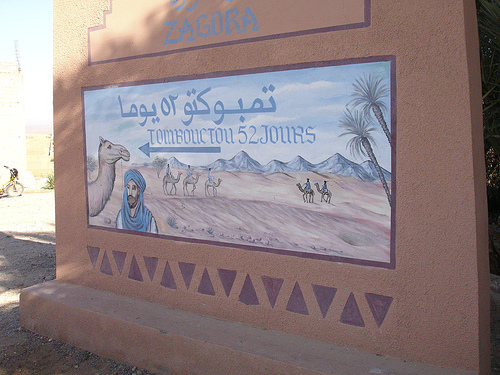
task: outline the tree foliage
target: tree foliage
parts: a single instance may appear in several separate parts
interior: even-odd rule
[[[158,178],[160,174],[163,168],[165,168],[168,162],[168,159],[162,157],[156,156],[152,163],[153,168],[156,170]]]
[[[487,178],[488,198],[488,202],[490,217],[497,219],[500,212],[500,95],[500,0],[476,0],[478,20],[478,25],[480,48],[482,88],[483,110],[483,117],[484,139]]]
[[[383,83],[383,78],[375,75],[369,74],[368,76],[364,75],[364,77],[357,79],[353,86],[354,91],[352,95],[353,99],[347,104],[352,104],[354,107],[361,106],[365,116],[370,117],[372,112],[383,130],[388,140],[389,144],[391,144],[391,135],[382,112],[388,110],[382,98],[388,97],[390,92],[389,88]]]
[[[357,110],[353,112],[346,108],[342,117],[339,119],[340,127],[346,131],[339,136],[350,136],[347,146],[353,156],[368,156],[374,165],[386,193],[388,200],[390,206],[391,204],[391,193],[380,166],[373,151],[372,145],[375,141],[371,133],[376,129],[370,126],[370,123],[366,116]]]
[[[496,274],[500,274],[500,250],[498,246],[499,234],[497,225],[500,214],[500,0],[476,0],[480,49],[483,110],[483,122],[487,188],[488,198],[488,209],[490,222],[489,235],[490,244],[489,248],[490,272]]]

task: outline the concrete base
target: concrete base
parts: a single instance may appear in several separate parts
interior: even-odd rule
[[[60,281],[52,281],[25,289],[21,292],[20,318],[21,326],[43,335],[63,341],[105,357],[130,364],[160,374],[266,374],[301,374],[399,374],[403,375],[418,374],[436,375],[471,374],[465,371],[441,368],[384,357],[373,354],[335,346],[282,333],[252,327],[239,323],[224,321],[168,308],[164,306]]]

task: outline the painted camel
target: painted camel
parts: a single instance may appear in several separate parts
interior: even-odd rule
[[[223,181],[219,178],[218,178],[217,182],[210,182],[210,180],[206,180],[205,185],[205,194],[206,196],[210,196],[209,188],[212,188],[212,196],[217,196],[217,189],[215,189],[221,185],[219,184]]]
[[[326,203],[330,203],[332,195],[331,191],[327,189],[328,190],[324,191],[321,189],[320,188],[319,183],[314,183],[315,187],[316,185],[317,190],[321,195],[321,202],[325,201]]]
[[[305,203],[314,203],[314,192],[312,189],[308,190],[305,190],[300,183],[295,184],[298,188],[303,194],[303,199]]]
[[[199,179],[200,175],[200,174],[197,173],[195,177],[192,177],[186,176],[183,181],[183,194],[189,196],[189,195],[193,195],[194,197],[194,192],[196,188],[196,185]],[[191,192],[188,189],[188,185],[193,185]]]
[[[176,195],[177,191],[176,185],[180,180],[180,176],[183,174],[179,171],[176,178],[170,175],[165,175],[163,179],[163,186],[164,194],[166,195]],[[168,184],[172,184],[172,185],[169,192],[168,190]],[[175,190],[176,191],[172,194],[173,190]]]
[[[123,145],[115,144],[100,137],[100,144],[98,150],[98,162],[99,166],[98,175],[96,179],[88,184],[89,216],[93,217],[98,215],[104,208],[110,197],[114,187],[115,175],[115,165],[118,160],[122,159],[125,161],[130,161],[130,153]]]

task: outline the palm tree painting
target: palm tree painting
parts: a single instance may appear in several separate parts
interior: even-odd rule
[[[370,116],[370,110],[372,111],[383,130],[390,144],[391,144],[391,134],[383,115],[383,111],[387,110],[386,104],[381,100],[389,95],[390,90],[383,82],[383,78],[379,76],[370,74],[366,77],[366,73],[363,78],[357,79],[354,84],[353,82],[354,92],[351,96],[355,97],[348,104],[352,103],[354,107],[361,106],[365,116]]]
[[[350,149],[351,154],[354,156],[368,156],[373,163],[381,181],[387,196],[390,206],[391,204],[391,194],[381,168],[373,152],[372,143],[374,144],[374,139],[371,133],[376,129],[371,127],[369,122],[363,114],[357,110],[354,110],[354,113],[347,109],[346,109],[343,116],[339,119],[340,127],[346,130],[344,133],[340,134],[341,137],[348,135],[352,136],[347,145]]]

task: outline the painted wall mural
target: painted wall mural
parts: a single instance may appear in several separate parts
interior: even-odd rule
[[[87,182],[88,226],[144,235],[156,235],[177,240],[208,243],[280,254],[393,268],[395,264],[391,227],[394,208],[393,154],[395,121],[394,57],[382,57],[355,61],[316,63],[206,76],[180,77],[162,82],[133,82],[111,87],[89,87],[83,89]]]

